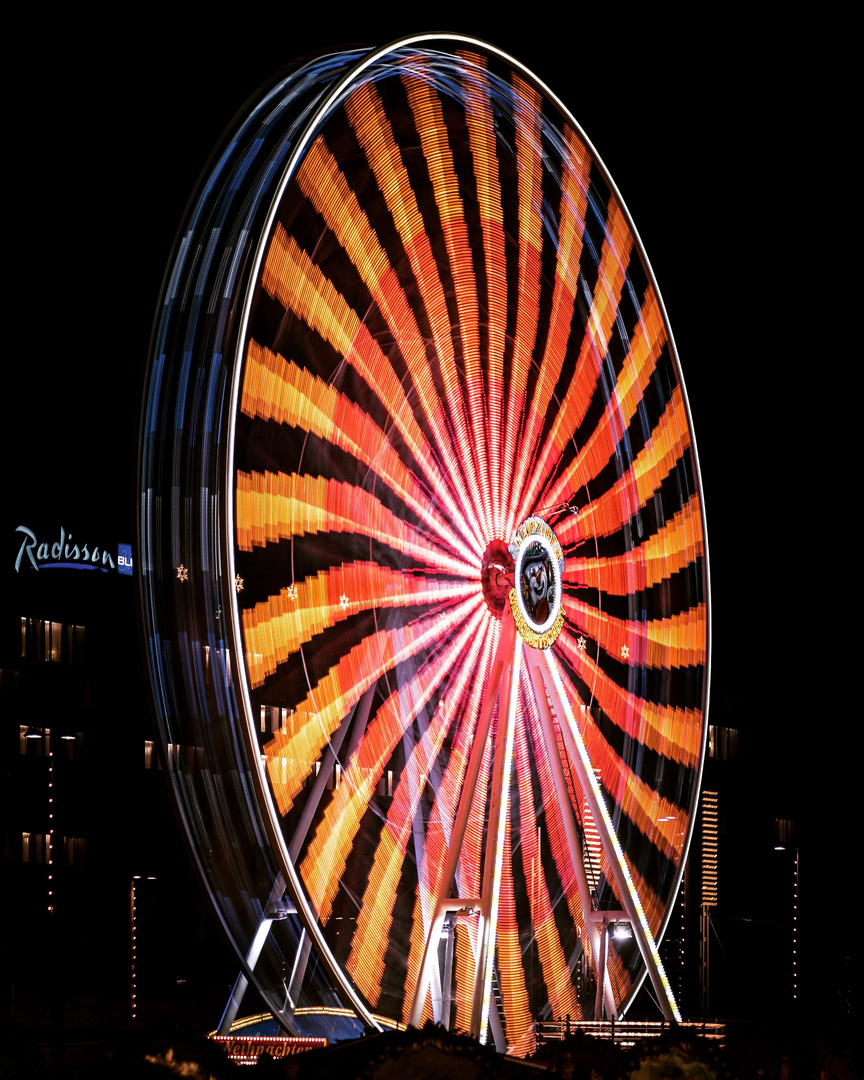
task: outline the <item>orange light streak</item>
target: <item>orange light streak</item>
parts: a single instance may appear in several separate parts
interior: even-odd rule
[[[363,322],[309,257],[285,231],[281,224],[277,224],[262,274],[262,285],[267,293],[279,301],[285,309],[299,316],[357,370],[387,410],[396,428],[425,474],[428,481],[445,503],[453,521],[478,548],[478,554],[482,553],[477,539],[476,517],[468,524],[456,499],[460,492],[451,490],[450,479],[442,473],[434,459],[428,443],[412,411],[397,373]]]
[[[633,866],[630,857],[625,853],[625,858],[629,872],[639,896],[654,937],[658,936],[664,911],[664,906],[657,896],[653,889]],[[626,985],[630,986],[630,978],[620,961],[618,955],[610,950],[610,965],[614,955],[620,966],[615,968],[619,973],[619,979],[623,975],[626,980]],[[603,871],[607,881],[611,885],[613,881],[610,869],[604,853],[603,866]]]
[[[449,417],[455,428],[456,444],[460,451],[451,462],[455,482],[461,472],[471,488],[471,496],[460,490],[466,509],[471,508],[471,523],[475,532],[479,531],[481,501],[477,478],[470,460],[470,443],[467,420],[452,344],[453,328],[450,323],[444,290],[419,208],[386,113],[377,91],[371,83],[365,83],[345,102],[345,110],[394,221],[418,284],[418,297],[422,299],[431,328],[436,356],[440,367]]]
[[[488,682],[488,675],[496,652],[501,623],[489,616],[483,628],[483,655],[475,670],[467,702],[463,701],[461,718],[440,786],[436,794],[426,832],[426,843],[423,862],[418,871],[420,888],[425,891],[424,908],[430,911],[437,900],[444,863],[446,859],[480,711]],[[479,896],[479,878],[475,882],[473,891],[468,891],[467,870],[457,869],[463,896]]]
[[[421,58],[418,62],[420,78],[403,76],[409,103],[413,112],[440,217],[453,280],[465,371],[465,377],[472,438],[463,447],[463,454],[475,453],[476,461],[466,463],[467,468],[474,471],[472,489],[479,492],[482,509],[482,528],[486,537],[492,537],[492,516],[488,481],[489,475],[487,448],[488,435],[485,427],[483,404],[484,386],[481,366],[477,290],[471,246],[441,102],[428,80],[427,66]]]
[[[498,969],[500,973],[499,986],[502,998],[506,1023],[508,1053],[523,1056],[532,1054],[536,1048],[533,1017],[529,1006],[515,906],[511,836],[511,811],[508,804],[496,936]],[[493,999],[490,1008],[497,1008]],[[517,718],[517,729],[522,722]]]
[[[298,792],[319,758],[327,742],[342,720],[365,692],[386,672],[416,653],[420,653],[457,628],[482,604],[482,600],[472,599],[452,609],[429,616],[399,630],[398,641],[394,641],[395,632],[386,630],[367,636],[336,663],[298,706],[293,715],[289,732],[277,732],[264,748],[270,780],[280,813],[287,814]]]
[[[699,710],[657,705],[630,693],[607,676],[589,655],[577,648],[575,636],[564,629],[556,643],[575,671],[591,690],[597,702],[612,722],[630,737],[642,743],[645,747],[688,767],[695,768],[700,756],[702,741],[702,716]],[[574,689],[575,701],[583,702]]]
[[[455,992],[454,996],[456,1012],[455,1019],[455,1027],[457,1031],[465,1033],[470,1032],[473,992],[476,964],[476,925],[458,922],[455,929]],[[472,935],[471,930],[475,931]]]
[[[593,767],[600,772],[607,790],[616,804],[641,833],[651,841],[674,865],[678,865],[683,853],[683,844],[689,815],[656,792],[630,769],[612,748],[597,727],[589,710],[580,707],[581,699],[563,669],[561,674],[566,683],[569,695],[575,704],[574,710]]]
[[[516,773],[519,795],[520,850],[534,933],[544,981],[554,1016],[570,1015],[575,1018],[581,1017],[581,1011],[572,982],[567,962],[555,922],[546,879],[541,862],[534,805],[534,795],[531,781],[532,771],[527,739],[526,724],[517,725],[515,735]]]
[[[485,747],[477,784],[472,801],[459,858],[456,875],[460,896],[479,897],[481,893],[482,876],[481,871],[481,853],[487,825],[486,809],[489,796],[489,786],[491,781],[494,729],[490,729],[490,734]]]
[[[503,372],[508,303],[503,215],[494,122],[488,79],[484,70],[486,58],[466,51],[460,54],[472,66],[463,71],[463,89],[466,104],[465,117],[474,169],[476,188],[483,238],[483,249],[487,286],[487,330],[488,338],[486,407],[489,468],[488,484],[491,491],[494,535],[504,537],[504,501],[502,488],[501,443],[503,436]]]
[[[558,876],[572,921],[587,954],[590,954],[578,882],[571,857],[562,815],[562,811],[556,792],[534,697],[530,694],[527,701],[533,757],[540,786],[546,832]],[[572,805],[578,806],[581,793],[576,790],[572,769],[565,768],[564,773]],[[555,726],[558,754],[566,763],[567,753],[553,709],[552,714]],[[591,899],[587,897],[583,899],[590,911]],[[578,1016],[582,1014],[578,1011],[570,1015]]]
[[[591,160],[578,136],[568,127],[565,133],[568,149],[562,164],[562,184],[555,278],[549,323],[543,356],[535,382],[531,405],[527,412],[520,442],[524,450],[518,457],[513,489],[517,495],[523,491],[530,462],[534,460],[554,390],[559,378],[566,355],[578,286],[578,278],[587,203],[587,193]],[[522,500],[517,516],[525,517],[531,510],[526,508],[531,494]],[[535,483],[539,484],[540,478],[535,471]]]
[[[707,616],[704,602],[673,616],[644,623],[615,618],[588,605],[565,595],[563,602],[568,622],[597,641],[604,650],[612,656],[619,652],[621,643],[628,643],[631,663],[662,669],[705,664],[707,656]]]
[[[624,596],[650,588],[689,566],[704,553],[699,496],[694,493],[686,504],[654,534],[637,547],[619,556],[596,558],[573,558],[566,561],[565,580],[574,580],[610,595]]]
[[[544,494],[543,501],[553,504],[566,498],[599,474],[616,450],[624,432],[629,428],[656,367],[657,362],[668,340],[658,299],[650,284],[645,295],[635,331],[629,343],[629,350],[617,377],[611,400],[588,439],[571,465]],[[561,409],[555,418],[523,506],[534,497],[584,416],[584,409],[588,399],[575,403],[568,391]],[[586,364],[582,373],[585,384],[581,392],[588,393],[587,381],[591,377],[590,366]],[[597,374],[595,370],[590,393],[594,391]]]
[[[414,911],[410,936],[409,951],[402,1009],[403,1023],[408,1024],[413,1004],[413,999],[419,979],[426,940],[419,891],[419,887],[415,894]],[[430,984],[427,988],[420,1020],[420,1027],[434,1020],[433,1015]]]
[[[515,527],[515,506],[521,492],[514,492],[512,485],[513,467],[518,453],[527,453],[527,448],[516,448],[520,420],[524,411],[526,388],[535,344],[539,313],[542,238],[542,227],[539,209],[542,202],[543,151],[540,130],[540,96],[514,73],[512,78],[517,159],[519,234],[519,249],[517,307],[512,366],[505,422],[502,493],[504,497],[506,510],[504,523],[505,535],[509,535]]]
[[[447,462],[457,461],[459,454],[447,428],[447,415],[436,389],[424,342],[402,285],[366,215],[323,139],[319,137],[310,149],[297,174],[298,185],[332,231],[354,265],[382,313],[406,362],[439,454]]]
[[[461,701],[461,718],[428,821],[423,856],[418,871],[418,885],[408,962],[405,1014],[407,1019],[420,973],[429,926],[423,912],[431,912],[437,902],[443,872],[472,745],[492,663],[497,650],[501,622],[489,616],[483,629],[483,653],[475,669],[476,676],[473,680],[467,702]],[[475,891],[468,891],[468,879],[472,872],[475,876],[472,880],[479,881],[479,845],[471,868],[463,850],[463,860],[457,870],[461,896],[479,896],[479,885],[474,885]],[[488,769],[492,743],[487,740],[487,756],[483,766]]]
[[[427,778],[431,774],[445,738],[462,705],[462,699],[469,681],[477,681],[477,663],[485,635],[480,633],[454,672],[454,683],[436,710],[428,727],[414,747],[401,775],[380,836],[364,893],[348,960],[346,966],[369,1001],[376,1006],[380,998],[385,952],[384,942],[389,940],[397,891],[407,847],[414,830],[414,820]]]
[[[446,547],[472,562],[478,557],[436,510],[432,491],[420,485],[413,474],[406,468],[381,429],[364,410],[322,380],[270,350],[250,341],[247,353],[241,408],[246,415],[287,424],[309,431],[348,452],[372,468],[437,535]]]
[[[369,492],[347,483],[316,476],[281,473],[238,472],[235,516],[239,549],[246,551],[291,537],[330,532],[346,532],[372,537],[428,566],[479,582],[478,568],[455,558],[437,546],[434,540],[397,516]]]
[[[584,535],[605,536],[618,531],[639,508],[643,508],[688,449],[690,441],[686,412],[680,386],[676,386],[671,398],[650,439],[639,453],[626,473],[608,490],[581,510],[578,518],[568,517],[556,529],[556,534],[562,546]]]
[[[370,562],[356,562],[321,572],[295,585],[296,595],[291,598],[287,588],[250,608],[242,610],[244,637],[252,685],[258,685],[303,644],[330,627],[359,611],[431,603],[437,604],[462,598],[478,591],[478,584],[442,582],[409,572],[389,569]],[[343,593],[350,598],[347,608],[339,602]]]
[[[433,663],[424,663],[412,678],[391,694],[370,721],[363,739],[344,772],[344,782],[335,790],[301,865],[301,872],[311,904],[323,923],[327,921],[361,819],[380,776],[398,741],[443,680],[447,678],[481,625],[485,609],[477,611],[452,638]]]

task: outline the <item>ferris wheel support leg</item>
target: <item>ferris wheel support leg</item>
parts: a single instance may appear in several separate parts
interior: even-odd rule
[[[331,777],[330,761],[334,767],[339,763],[339,755],[346,732],[350,726],[351,736],[344,760],[348,761],[359,745],[366,728],[374,696],[374,687],[370,687],[361,697],[355,709],[350,725],[340,724],[322,752],[320,769],[314,781],[299,821],[289,845],[289,857],[295,865],[313,820]]]
[[[505,669],[511,661],[515,638],[515,624],[506,605],[496,654],[474,736],[455,820],[448,847],[448,853],[439,883],[435,912],[426,941],[420,975],[415,991],[408,1020],[408,1026],[419,1027],[426,996],[432,977],[433,966],[437,961],[438,942],[445,913],[473,905],[480,906],[477,899],[451,900],[450,893],[455,880],[458,863],[474,796],[480,774],[494,706]]]
[[[323,762],[289,849],[289,856],[294,862],[301,847],[330,775]],[[293,1019],[295,1005],[305,972],[311,945],[309,937],[304,930],[301,935],[287,992],[287,1006],[282,1011],[282,1019],[290,1023]],[[242,1003],[248,984],[248,977],[242,970],[238,975],[219,1025],[219,1034],[228,1034]],[[254,970],[274,920],[262,917],[245,960],[250,973]],[[373,696],[371,688],[361,699],[356,711],[350,753],[355,748],[364,732]],[[286,880],[281,872],[277,875],[264,909],[265,913],[282,904],[286,889]],[[332,750],[334,762],[338,762],[338,753],[345,735],[346,726],[340,726],[328,748]],[[328,756],[325,748],[324,759]]]
[[[489,1019],[489,1026],[491,1030],[496,1049],[500,1053],[506,1053],[507,1049],[506,1036],[502,1025],[497,1006],[490,1008],[488,1015]]]
[[[483,876],[479,946],[476,962],[470,1033],[485,1044],[490,1013],[493,1009],[491,994],[503,860],[506,837],[506,824],[509,807],[509,792],[518,695],[518,684],[522,651],[522,637],[515,637],[511,663],[504,670],[499,690],[498,718]]]
[[[447,936],[445,948],[444,976],[442,986],[442,1012],[441,1021],[445,1030],[449,1030],[452,1001],[452,974],[455,939],[455,927],[452,917],[447,923]]]
[[[541,728],[558,804],[561,813],[569,854],[575,873],[584,922],[597,977],[598,999],[595,1009],[595,1019],[601,1019],[599,991],[602,984],[607,1016],[618,1018],[606,963],[601,961],[601,944],[600,935],[595,921],[589,918],[593,905],[590,889],[584,863],[583,849],[568,790],[547,699],[541,655],[537,650],[529,649],[525,654],[541,724]]]
[[[412,657],[406,665],[406,675],[398,690],[401,714],[414,716],[421,740],[427,736],[429,723],[427,711],[416,693],[412,693],[413,679],[417,669]],[[415,786],[417,778],[408,773],[409,798],[418,806],[411,822],[416,864],[419,868],[426,864],[425,837],[422,809]],[[434,1023],[441,1023],[444,1007],[441,973],[436,963],[429,969],[433,1018]],[[430,908],[432,900],[425,890],[420,890],[420,902],[424,933],[429,934],[434,913]],[[412,728],[408,727],[403,734],[403,744],[406,762],[410,759],[415,747],[415,740]],[[397,628],[390,634],[395,652],[401,651],[405,642],[404,630]],[[429,775],[429,780],[437,792],[441,784],[440,768],[435,761]]]
[[[286,994],[287,1002],[283,1010],[285,1017],[289,1020],[293,1021],[311,951],[311,939],[304,929],[301,933],[301,938],[296,953],[291,975],[288,981]]]
[[[254,970],[271,928],[273,919],[265,914],[273,909],[275,905],[281,905],[286,889],[285,880],[280,872],[276,878],[264,908],[264,914],[260,920],[257,929],[245,958],[246,967],[251,974]],[[218,1031],[220,1035],[230,1033],[230,1029],[236,1017],[248,986],[248,975],[242,970],[238,975],[220,1021]]]
[[[601,841],[620,901],[630,921],[633,933],[665,1018],[681,1022],[681,1016],[638,894],[593,769],[577,722],[567,696],[551,650],[547,648],[544,652],[546,669],[543,673],[550,698],[560,720],[560,726],[569,757],[579,779],[585,797],[598,828]]]
[[[608,930],[604,928],[601,940],[600,954],[597,969],[597,988],[595,1006],[595,1020],[603,1020],[602,1006],[603,1002],[601,990],[608,980]],[[613,1019],[618,1019],[614,1007],[612,1012],[607,1015]]]

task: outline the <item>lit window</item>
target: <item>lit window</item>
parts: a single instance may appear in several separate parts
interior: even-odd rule
[[[63,837],[64,857],[64,861],[68,866],[81,865],[84,861],[86,842],[86,838],[76,837]]]
[[[59,622],[21,617],[21,656],[33,660],[68,664],[83,663],[85,656],[85,627],[74,624],[64,624]]]
[[[709,725],[708,732],[708,757],[720,760],[737,760],[738,754],[738,730],[713,725]]]
[[[50,837],[46,835],[28,832],[22,832],[22,861],[26,863],[47,863],[50,850]]]

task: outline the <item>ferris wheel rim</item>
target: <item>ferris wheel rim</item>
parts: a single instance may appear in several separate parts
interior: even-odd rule
[[[400,39],[374,50],[355,63],[330,90],[310,120],[284,172],[272,201],[266,227],[260,232],[253,272],[248,279],[247,299],[243,307],[243,329],[238,341],[238,361],[235,365],[235,378],[232,393],[232,404],[235,410],[239,392],[240,371],[242,366],[240,352],[245,342],[251,299],[257,286],[265,250],[272,239],[272,225],[286,188],[303,158],[315,133],[320,130],[331,110],[374,62],[409,46],[442,41],[449,45],[462,44],[483,49],[497,56],[525,77],[548,99],[584,140],[594,163],[618,200],[649,278],[662,305],[659,291],[643,245],[630,215],[610,174],[578,123],[563,103],[526,67],[506,53],[474,38],[463,35],[422,34]],[[304,891],[297,877],[287,849],[287,843],[278,823],[279,816],[270,787],[259,772],[261,792],[266,798],[272,832],[276,836],[283,866],[300,899]],[[247,731],[251,744],[255,742],[251,702],[247,680],[243,678],[243,697],[247,710]],[[665,310],[661,307],[677,376],[680,380],[680,365]],[[238,640],[242,639],[239,604],[232,604],[235,633]],[[235,471],[233,463],[233,443],[234,429],[232,425],[231,433],[230,467],[226,475],[229,486]],[[233,514],[233,489],[226,500]],[[677,889],[683,867],[682,860],[677,882],[672,891],[673,896]],[[234,548],[229,544],[229,558],[233,564]],[[628,999],[632,999],[638,989],[638,981]],[[672,908],[668,904],[664,924]],[[305,656],[302,645],[299,654]]]
[[[441,42],[478,48],[501,59],[530,82],[583,139],[593,161],[618,201],[649,280],[656,293],[668,339],[675,375],[683,390],[681,368],[666,311],[644,247],[611,175],[569,110],[528,68],[501,50],[470,36],[435,32],[409,36],[369,51],[352,65],[329,90],[304,129],[302,137],[284,169],[277,190],[271,197],[265,225],[258,233],[252,271],[245,276],[241,331],[236,336],[230,396],[227,455],[221,474],[225,525],[220,534],[221,557],[226,572],[220,571],[223,606],[231,611],[230,634],[232,650],[240,662],[235,666],[235,678],[245,722],[241,726],[248,759],[256,764],[251,773],[260,807],[266,807],[265,823],[273,850],[299,909],[298,913],[312,934],[320,919],[309,903],[288,850],[287,840],[279,821],[279,813],[261,763],[245,653],[239,594],[231,585],[239,576],[236,559],[235,478],[237,474],[235,447],[240,383],[251,307],[278,207],[286,189],[303,160],[315,132],[323,126],[330,110],[373,63],[410,46]],[[689,409],[685,392],[684,407],[691,438],[690,451],[696,461],[695,480],[701,502],[701,483]],[[703,725],[696,791],[704,762],[704,747],[707,727]],[[704,577],[707,602],[710,591],[707,569],[707,543],[704,547]],[[685,858],[681,858],[671,897],[678,892]],[[316,935],[319,955],[330,953],[321,934]],[[671,901],[665,905],[661,935],[671,913]],[[362,1000],[351,997],[359,1011],[366,1009]],[[710,647],[709,635],[706,665],[706,697]],[[331,970],[340,966],[331,953]],[[692,833],[693,821],[691,812],[687,846]],[[633,988],[627,1003],[634,997],[641,979]],[[311,691],[309,671],[305,675]],[[350,992],[344,982],[343,991]],[[704,509],[702,523],[704,540]]]

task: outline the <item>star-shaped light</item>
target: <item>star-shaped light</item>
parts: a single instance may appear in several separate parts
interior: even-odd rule
[[[580,636],[577,640],[577,648],[580,652],[584,652],[586,648],[587,642],[584,636]]]
[[[176,569],[176,576],[179,581],[184,582],[188,579],[188,569],[181,563]]]
[[[628,644],[621,645],[621,658],[629,659],[630,652]]]
[[[286,592],[288,596],[292,601],[297,599],[297,591],[293,582]]]
[[[235,588],[238,593],[243,590],[244,586],[244,580],[238,573],[235,577]]]
[[[341,594],[339,600],[340,606],[344,609],[348,608],[349,603],[349,599],[346,594]]]

